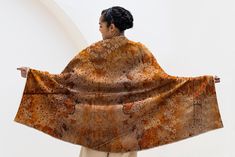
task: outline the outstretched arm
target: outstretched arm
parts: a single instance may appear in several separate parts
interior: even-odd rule
[[[141,50],[143,54],[147,59],[145,59],[157,68],[159,72],[163,73],[163,74],[172,78],[176,78],[174,77],[181,78],[189,78],[187,77],[180,77],[174,76],[167,74],[163,68],[158,64],[157,60],[150,50],[143,44],[139,42],[140,46],[139,44],[140,48],[140,52]],[[215,83],[219,83],[220,82],[220,78],[216,75],[214,77],[213,75],[214,81]]]

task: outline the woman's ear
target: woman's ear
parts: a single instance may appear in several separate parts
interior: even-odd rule
[[[113,32],[114,31],[116,27],[115,26],[113,23],[111,23],[110,28]]]

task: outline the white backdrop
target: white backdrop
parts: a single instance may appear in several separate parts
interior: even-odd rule
[[[131,11],[134,17],[134,28],[126,31],[126,35],[129,39],[142,42],[152,51],[159,63],[165,71],[172,75],[183,76],[197,76],[206,74],[217,75],[221,78],[221,82],[216,84],[217,96],[222,118],[224,124],[224,128],[213,131],[194,137],[174,143],[138,152],[138,156],[159,157],[170,157],[174,156],[187,157],[202,157],[206,156],[221,157],[235,156],[234,146],[235,142],[235,121],[234,106],[232,100],[234,92],[235,70],[235,0],[199,0],[195,1],[191,0],[151,0],[145,1],[127,0],[123,1],[113,0],[101,0],[97,1],[91,0],[45,0],[41,1],[31,0],[0,0],[0,40],[1,44],[0,49],[1,90],[0,131],[0,157],[32,157],[52,156],[61,157],[74,157],[79,156],[80,146],[61,141],[51,137],[36,130],[17,123],[13,121],[19,105],[25,83],[25,79],[20,77],[20,72],[15,69],[20,66],[26,66],[55,73],[59,73],[77,52],[86,45],[101,40],[98,23],[101,10],[105,9],[112,6],[119,5]],[[57,2],[49,4],[57,4],[60,9],[55,10],[51,7],[46,6],[47,2]]]

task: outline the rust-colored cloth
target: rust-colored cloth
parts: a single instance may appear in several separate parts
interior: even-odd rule
[[[217,101],[214,76],[210,75],[206,75],[194,77],[186,77],[172,76],[168,74],[162,69],[153,55],[145,45],[139,42],[135,42],[130,40],[124,36],[118,36],[110,39],[101,40],[84,49],[75,55],[60,74],[52,74],[48,72],[30,68],[26,81],[21,102],[17,113],[14,120],[19,123],[23,124],[41,131],[61,140],[80,145],[100,151],[111,152],[121,152],[136,151],[150,148],[174,142],[200,134],[205,132],[223,127]]]

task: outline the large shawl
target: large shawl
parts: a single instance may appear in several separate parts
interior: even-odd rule
[[[194,77],[186,77],[172,76],[166,73],[161,67],[153,55],[145,45],[139,42],[132,41],[123,36],[120,36],[109,39],[101,40],[84,49],[75,55],[60,74],[52,74],[48,72],[30,68],[29,71],[19,108],[14,121],[36,129],[61,140],[91,148],[99,151],[112,152],[126,152],[146,149],[174,142],[191,137],[196,135],[223,127],[217,101],[214,76],[210,75],[206,75]]]

